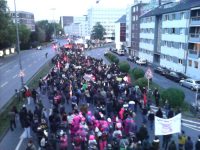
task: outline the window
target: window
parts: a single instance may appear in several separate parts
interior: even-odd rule
[[[166,61],[167,59],[167,55],[163,54],[163,57]]]
[[[172,34],[175,34],[175,28],[172,28]]]
[[[170,61],[173,61],[173,56],[170,56]]]
[[[138,11],[138,6],[136,6],[136,11]]]
[[[165,34],[168,34],[168,28],[165,28]]]
[[[134,29],[135,25],[133,24],[132,28],[134,31],[135,27]]]
[[[196,61],[194,61],[194,68],[198,69],[198,62]]]
[[[149,42],[149,44],[152,44],[152,39],[150,39]]]
[[[153,22],[153,18],[151,16],[150,18],[150,22]]]
[[[138,20],[138,16],[136,16],[136,20]]]
[[[182,64],[182,59],[178,59],[178,63],[181,64]]]
[[[141,23],[143,23],[143,19],[141,19]]]
[[[175,14],[172,14],[172,20],[175,20]]]
[[[133,16],[133,21],[135,21],[135,16]]]
[[[174,48],[174,42],[171,42],[171,48]]]
[[[144,49],[140,49],[141,53],[143,50]]]
[[[185,12],[181,13],[181,19],[185,19],[185,13],[183,13]]]
[[[143,42],[143,38],[142,37],[141,42]]]
[[[179,43],[179,49],[183,49],[183,44],[185,43]]]
[[[132,38],[134,38],[134,33],[132,33]]]
[[[145,53],[147,53],[147,50],[145,50]]]
[[[180,35],[184,35],[185,33],[185,29],[184,28],[180,28]]]
[[[167,41],[164,41],[164,46],[167,46]]]
[[[147,27],[146,32],[147,33],[149,33],[149,29]]]
[[[151,33],[153,33],[153,29],[151,27],[150,32]]]
[[[146,18],[146,22],[148,23],[149,22],[149,18]]]
[[[137,23],[135,26],[135,29],[137,29]]]
[[[144,29],[142,29],[142,33],[144,33]]]
[[[133,7],[133,12],[135,12],[135,7]]]
[[[168,21],[169,21],[169,15],[165,15],[165,20]]]
[[[188,60],[188,64],[191,68],[192,66],[192,60]]]
[[[151,55],[151,51],[149,51],[149,55]]]

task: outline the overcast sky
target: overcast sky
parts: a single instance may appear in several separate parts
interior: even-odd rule
[[[47,19],[48,20],[52,20],[53,18],[53,12],[49,9],[52,8],[56,8],[54,15],[55,16],[55,20],[59,20],[59,17],[62,16],[78,16],[87,15],[87,10],[93,6],[97,5],[96,2],[96,0],[16,0],[16,5],[17,11],[25,11],[34,13],[35,17],[35,21]],[[100,0],[99,5],[103,5],[104,7],[111,8],[126,8],[127,4],[132,4],[134,0]],[[6,0],[8,1],[8,5],[11,11],[14,11],[14,0]]]

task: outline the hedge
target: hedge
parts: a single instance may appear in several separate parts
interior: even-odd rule
[[[138,68],[134,70],[133,74],[136,80],[140,78],[143,78],[145,73],[142,69]]]
[[[148,85],[148,79],[144,77],[143,78],[139,78],[135,83],[135,85],[139,86],[140,89],[144,88],[142,87],[147,87]],[[151,84],[151,81],[149,81],[149,84]]]
[[[130,65],[125,61],[123,61],[118,64],[119,68],[122,72],[124,72],[128,73],[129,69],[130,71]]]
[[[169,89],[165,89],[162,94],[161,97],[163,101],[164,104],[167,99],[169,104],[169,105],[174,108],[178,106],[181,106],[185,98],[185,93],[181,90],[177,88],[167,88]]]
[[[135,70],[140,68],[136,67],[135,67],[132,69],[132,73],[134,73]]]
[[[117,64],[119,63],[119,59],[118,58],[114,58],[113,62]]]

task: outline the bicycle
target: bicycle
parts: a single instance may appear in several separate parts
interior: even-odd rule
[[[147,91],[146,89],[146,95],[151,96],[153,95],[153,90],[147,87],[146,86]]]
[[[197,117],[198,118],[200,118],[200,106],[198,103],[197,106],[195,102],[191,102],[191,104],[189,106],[188,111],[191,113],[195,114]]]

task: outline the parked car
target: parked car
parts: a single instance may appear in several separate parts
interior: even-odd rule
[[[52,44],[54,44],[58,43],[58,40],[54,39],[52,42]]]
[[[117,49],[114,48],[112,52],[117,53]]]
[[[41,46],[37,46],[36,49],[37,50],[42,50],[42,47]]]
[[[127,59],[129,61],[134,61],[134,57],[132,56],[128,56]]]
[[[176,82],[180,82],[178,81],[183,80],[187,78],[188,77],[183,74],[179,72],[176,72],[172,71],[167,73],[166,72],[165,77],[172,80]]]
[[[104,57],[107,53],[109,52],[104,52]]]
[[[118,51],[117,49],[117,54],[120,55],[124,55],[125,54],[124,50],[119,49]]]
[[[154,69],[154,73],[157,73],[161,75],[164,75],[168,72],[170,72],[170,70],[166,68],[162,67],[158,67]]]
[[[146,60],[142,59],[138,59],[140,60],[136,60],[136,64],[141,65],[145,65],[146,64]]]
[[[196,80],[189,78],[184,80],[180,80],[180,82],[179,82],[181,86],[184,86],[190,88],[193,92],[193,90],[197,90],[197,87],[199,91],[200,89],[200,80]]]

